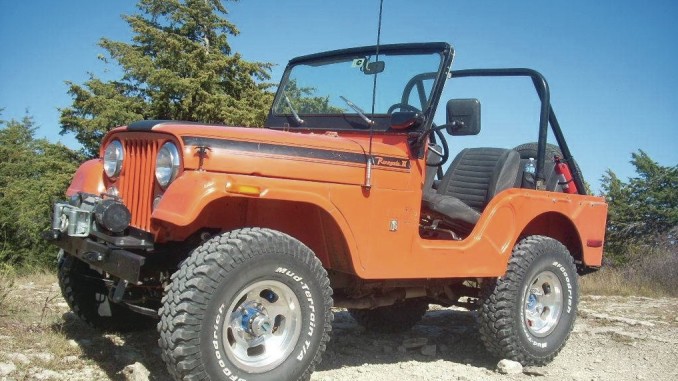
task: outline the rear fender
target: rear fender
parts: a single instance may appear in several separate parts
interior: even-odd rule
[[[544,235],[556,239],[566,246],[576,261],[580,261],[586,266],[600,266],[602,261],[603,249],[607,212],[607,206],[602,198],[591,196],[570,195],[570,194],[519,189],[504,191],[497,201],[503,200],[504,202],[491,202],[483,215],[489,217],[508,206],[513,210],[514,226],[522,226],[517,239],[530,235]],[[488,224],[494,226],[498,221],[493,221]],[[482,217],[479,226],[484,222]]]

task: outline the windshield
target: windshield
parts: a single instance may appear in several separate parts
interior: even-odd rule
[[[345,55],[335,53],[325,57],[321,54],[297,63],[293,61],[286,71],[275,99],[270,117],[280,117],[290,127],[318,128],[327,127],[327,118],[334,118],[334,129],[366,128],[395,111],[425,111],[429,105],[435,79],[442,65],[443,55],[440,51],[418,52],[385,50],[379,54],[378,61],[375,54],[347,51]],[[376,75],[376,90],[373,109],[372,100]]]

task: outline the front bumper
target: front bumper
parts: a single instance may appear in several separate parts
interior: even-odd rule
[[[105,199],[97,196],[80,194],[69,203],[56,203],[54,207],[54,214],[52,224],[52,229],[44,234],[44,238],[61,248],[67,253],[74,256],[93,267],[134,284],[138,284],[141,276],[141,269],[145,262],[145,257],[129,250],[141,252],[153,249],[152,237],[148,234],[132,227],[126,227],[123,232],[112,234],[102,224],[101,212],[103,204],[106,208],[111,203],[109,198]]]

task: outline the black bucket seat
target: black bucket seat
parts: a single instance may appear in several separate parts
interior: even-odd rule
[[[429,186],[425,187],[423,197],[423,207],[431,212],[437,218],[449,225],[458,233],[466,235],[471,232],[484,208],[495,195],[504,190],[513,187],[520,168],[520,156],[517,151],[499,148],[468,148],[461,151],[455,158],[441,180],[436,189]],[[431,179],[426,178],[426,185],[432,184]],[[429,170],[426,177],[431,177]]]

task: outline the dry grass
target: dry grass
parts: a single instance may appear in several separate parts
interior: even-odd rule
[[[2,317],[3,313],[6,309],[5,304],[11,291],[14,286],[14,281],[15,277],[13,273],[10,268],[4,268],[0,267],[0,317]]]
[[[587,294],[608,295],[659,297],[665,296],[678,297],[678,251],[669,249],[659,249],[661,250],[636,251],[632,261],[622,266],[607,266],[596,273],[582,277],[581,281],[582,291]]]
[[[157,332],[153,330],[143,331],[126,334],[109,334],[92,329],[71,313],[60,292],[55,273],[43,272],[16,275],[0,312],[0,362],[12,361],[18,369],[11,374],[13,380],[54,379],[39,373],[45,371],[56,372],[60,375],[58,379],[86,380],[125,380],[121,373],[125,366],[139,362],[159,375],[157,379],[170,379],[164,371],[165,367],[157,351]],[[31,363],[23,363],[11,358],[17,355],[27,356]]]
[[[83,354],[79,347],[69,345],[69,340],[60,329],[64,323],[63,316],[65,307],[58,288],[55,283],[55,275],[43,272],[27,276],[19,276],[4,285],[10,285],[3,303],[0,318],[0,336],[25,339],[4,340],[0,351],[6,354],[15,353],[21,353],[27,355],[31,361],[31,367],[39,366],[48,369],[58,370],[68,366],[62,359],[67,356],[79,356]],[[19,374],[28,371],[21,363],[16,363]],[[0,283],[0,290],[4,286]]]

